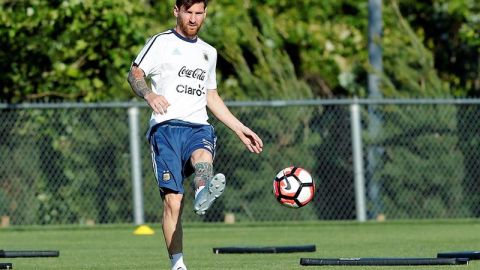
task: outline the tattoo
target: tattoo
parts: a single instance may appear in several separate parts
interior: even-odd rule
[[[139,68],[133,65],[128,75],[128,81],[130,84],[133,90],[137,96],[144,98],[146,94],[152,92],[148,86],[144,76],[143,71]]]
[[[210,180],[213,176],[213,166],[211,163],[205,162],[199,162],[194,165],[195,172],[194,181],[194,188],[196,189],[201,186],[205,186],[208,180]]]

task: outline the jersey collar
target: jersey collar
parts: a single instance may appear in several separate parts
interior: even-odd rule
[[[198,38],[199,37],[196,37],[192,39],[187,38],[181,35],[177,32],[176,33],[175,29],[171,29],[172,32],[179,38],[184,41],[191,43],[196,43]]]

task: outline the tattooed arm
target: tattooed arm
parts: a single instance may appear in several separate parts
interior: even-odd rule
[[[134,64],[131,69],[128,75],[128,81],[136,95],[146,100],[146,101],[155,113],[161,114],[165,114],[167,111],[167,107],[170,105],[164,96],[158,95],[153,92],[147,85],[144,71],[136,65]]]
[[[147,83],[145,79],[145,75],[142,69],[135,65],[132,65],[131,69],[128,75],[128,81],[136,95],[142,98],[146,99],[146,96],[152,92],[148,86],[147,87]]]

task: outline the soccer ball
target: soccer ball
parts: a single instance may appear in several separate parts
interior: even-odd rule
[[[313,199],[315,191],[315,184],[309,172],[302,168],[291,166],[280,171],[276,176],[273,182],[273,192],[278,202],[284,206],[295,208],[299,208],[305,206]]]

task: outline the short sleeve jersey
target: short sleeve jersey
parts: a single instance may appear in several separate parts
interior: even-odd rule
[[[216,75],[216,69],[217,53],[216,49],[199,38],[191,39],[187,39],[172,29],[156,35],[149,39],[134,61],[134,64],[141,68],[145,74],[151,81],[152,91],[157,94],[163,95],[170,104],[166,114],[157,114],[153,112],[150,121],[150,128],[159,123],[170,120],[175,119],[197,124],[208,124],[208,116],[206,108],[207,102],[206,95],[208,90],[217,90]]]

